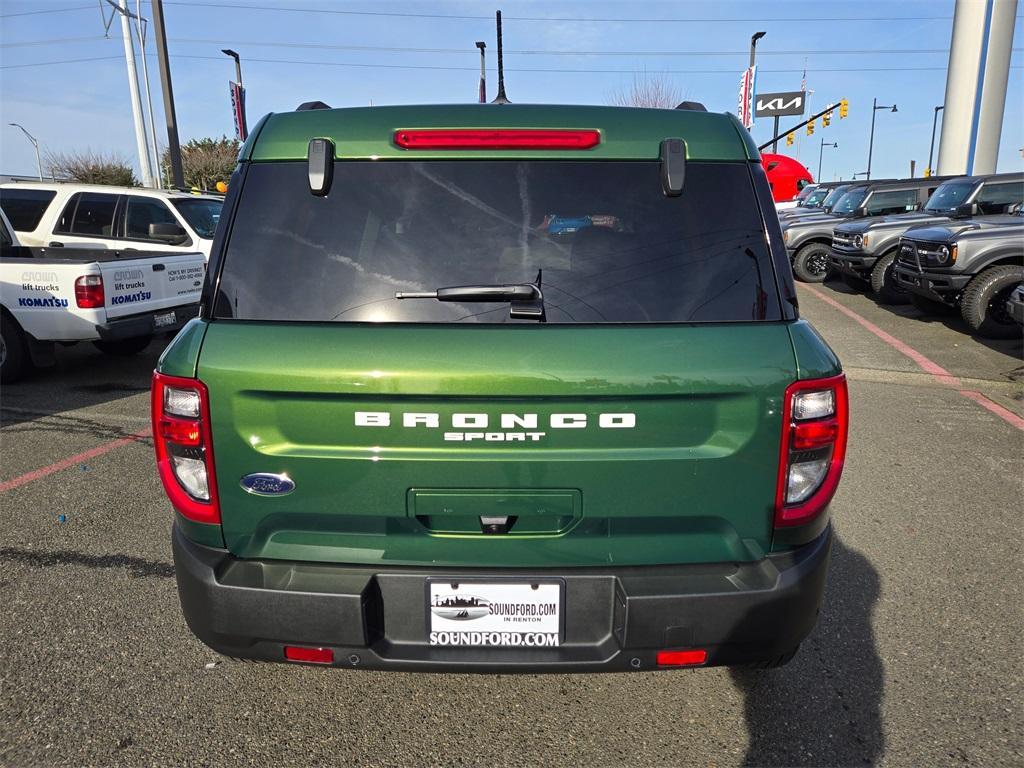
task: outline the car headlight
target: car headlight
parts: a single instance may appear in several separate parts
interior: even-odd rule
[[[863,246],[865,238],[862,235],[858,234],[853,236],[853,243],[855,247],[860,248]]]
[[[947,246],[943,245],[938,248],[935,253],[936,262],[940,265],[944,265],[949,261],[950,251]]]

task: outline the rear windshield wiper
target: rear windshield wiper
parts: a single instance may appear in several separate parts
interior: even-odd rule
[[[535,283],[476,285],[470,285],[443,287],[433,291],[417,292],[395,292],[395,298],[399,300],[408,299],[431,299],[450,302],[510,302],[510,317],[514,318],[546,321],[541,282],[542,274],[539,270]]]

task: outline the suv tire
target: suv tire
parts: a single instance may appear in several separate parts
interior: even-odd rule
[[[829,247],[820,243],[811,243],[801,248],[795,255],[793,259],[793,271],[796,277],[803,282],[812,283],[823,283],[829,275],[830,271],[828,256]]]
[[[980,337],[997,339],[1004,338],[1017,338],[1020,334],[1020,328],[1007,313],[1005,306],[1010,294],[1017,285],[1024,281],[1024,267],[1012,265],[990,267],[973,278],[968,284],[961,297],[961,313],[964,320]]]
[[[16,381],[24,377],[32,367],[27,345],[22,331],[16,320],[5,309],[0,317],[0,380],[6,383]]]
[[[93,341],[95,347],[105,354],[117,357],[128,357],[137,354],[145,349],[149,345],[152,340],[152,336],[143,336],[109,341]]]
[[[910,303],[909,292],[898,285],[895,280],[892,271],[897,252],[894,250],[878,259],[871,272],[870,282],[873,293],[880,303],[892,305]]]

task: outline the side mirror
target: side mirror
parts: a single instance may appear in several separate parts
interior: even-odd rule
[[[957,206],[954,210],[953,215],[954,218],[968,218],[977,215],[978,211],[978,207],[976,203],[966,203]]]
[[[183,227],[175,223],[150,223],[148,226],[148,234],[150,239],[160,241],[170,245],[180,245],[186,243],[189,239],[187,234]]]
[[[868,210],[866,206],[859,206],[853,211],[852,216],[855,218],[863,218],[868,216]]]

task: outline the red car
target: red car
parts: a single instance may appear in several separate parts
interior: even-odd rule
[[[801,163],[785,155],[769,153],[761,153],[762,160],[775,202],[782,202],[791,200],[807,185],[813,182],[813,177]]]

